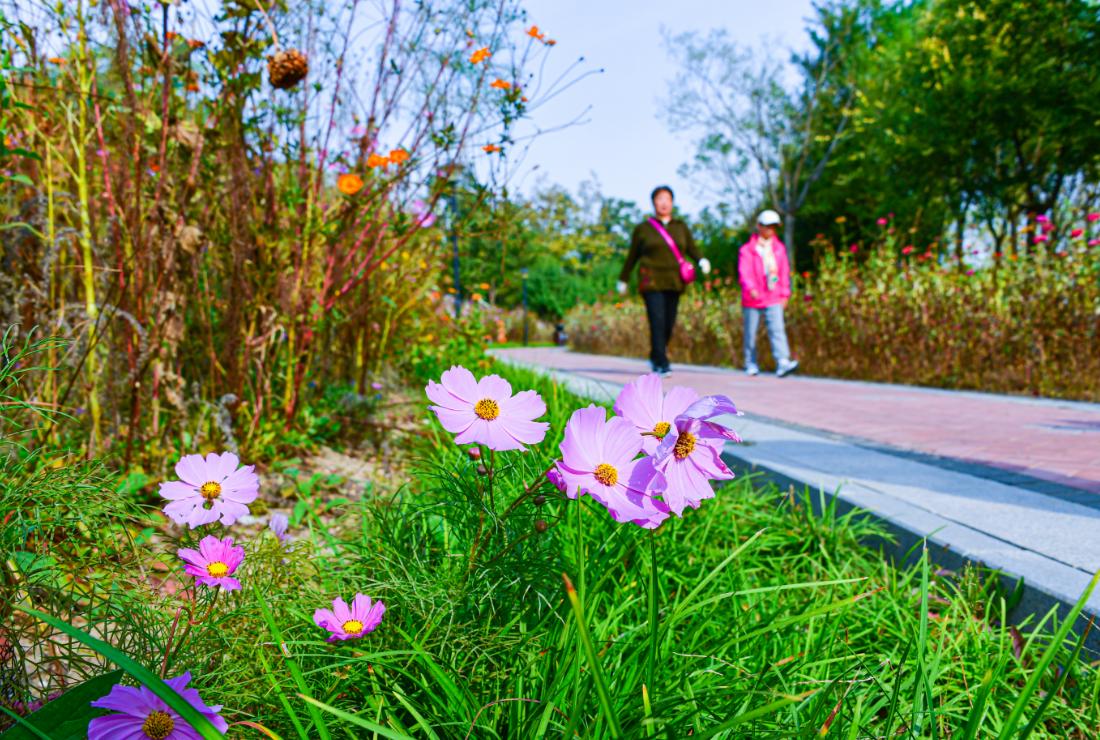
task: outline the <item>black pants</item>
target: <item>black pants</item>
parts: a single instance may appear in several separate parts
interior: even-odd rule
[[[650,328],[651,340],[650,362],[655,370],[668,369],[670,365],[667,355],[667,345],[671,338],[675,322],[680,294],[676,291],[647,291],[642,293],[646,308]]]

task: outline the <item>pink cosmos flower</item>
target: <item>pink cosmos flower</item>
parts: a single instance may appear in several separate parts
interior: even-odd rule
[[[849,250],[852,254],[857,253],[859,248],[857,244],[853,244],[849,246]]]
[[[546,472],[546,477],[554,487],[558,489],[560,492],[565,493],[567,489],[567,486],[561,474],[556,467],[552,467]]]
[[[316,625],[331,632],[326,641],[331,642],[360,638],[375,630],[381,622],[386,609],[384,603],[380,601],[374,602],[365,595],[357,592],[350,608],[342,598],[335,598],[332,603],[333,609],[318,608],[314,614],[314,621]]]
[[[877,225],[882,226],[886,226],[888,222],[888,219],[884,217],[881,217],[877,219]]]
[[[1096,238],[1098,239],[1092,239],[1087,242],[1088,246],[1092,247],[1100,245],[1100,238]]]
[[[198,551],[188,548],[178,549],[178,556],[186,562],[185,572],[195,577],[197,583],[213,587],[218,586],[228,591],[241,589],[241,583],[231,576],[244,560],[245,552],[241,546],[234,547],[232,538],[219,539],[212,534],[200,540]]]
[[[907,245],[901,250],[903,255],[907,255],[911,254],[914,250],[915,248],[911,245]]]
[[[1039,244],[1048,241],[1048,236],[1045,234],[1038,234],[1033,237],[1033,244]]]
[[[161,483],[159,494],[170,502],[162,510],[170,518],[179,524],[187,524],[192,528],[219,520],[228,526],[249,512],[248,505],[258,497],[259,480],[252,465],[239,467],[239,458],[230,451],[220,454],[210,453],[204,458],[200,455],[186,455],[175,465],[175,471],[181,480]]]
[[[1055,225],[1048,220],[1040,222],[1040,227],[1043,233],[1048,234],[1055,230]]]
[[[546,413],[546,407],[540,396],[533,390],[524,391],[513,396],[510,384],[498,375],[489,375],[478,381],[468,369],[460,366],[453,366],[443,373],[440,384],[430,380],[426,388],[426,395],[435,405],[431,406],[445,430],[457,435],[454,441],[458,444],[483,444],[496,451],[524,449],[524,444],[537,444],[544,439],[549,423],[533,421]]]
[[[715,496],[709,481],[731,479],[734,475],[720,458],[726,440],[740,440],[732,430],[708,419],[721,414],[737,413],[731,401],[723,396],[708,396],[696,403],[676,419],[673,429],[664,439],[653,457],[655,468],[664,476],[666,483],[662,498],[672,512],[681,517],[685,507],[697,508],[702,500]]]
[[[1080,237],[1084,232],[1082,228],[1076,228],[1071,231],[1070,236],[1074,238]]]
[[[634,424],[620,417],[607,418],[605,409],[592,405],[575,411],[566,426],[561,446],[562,460],[557,463],[557,470],[567,496],[573,500],[585,493],[607,508],[612,517],[619,522],[632,522],[645,528],[657,528],[668,515],[668,507],[653,496],[664,489],[664,479],[654,471],[652,457],[636,458],[642,449],[642,438]]]
[[[693,389],[677,386],[670,389],[667,395],[663,392],[661,377],[654,372],[640,377],[625,386],[616,399],[614,406],[615,413],[632,423],[642,435],[642,448],[646,454],[652,455],[664,437],[669,431],[675,418],[686,411],[689,406],[698,400],[699,396]]]
[[[1100,212],[1087,213],[1086,220],[1091,223],[1100,220]]]
[[[1044,214],[1040,214],[1035,217],[1036,221],[1041,224],[1044,223],[1049,223],[1050,219]]]
[[[91,719],[88,728],[88,740],[201,740],[201,735],[173,709],[146,687],[132,687],[119,684],[114,686],[107,695],[90,703],[93,707],[110,710],[117,713]],[[222,706],[207,706],[196,689],[186,687],[192,678],[189,671],[180,676],[164,681],[223,733],[227,732],[229,725],[218,713]]]

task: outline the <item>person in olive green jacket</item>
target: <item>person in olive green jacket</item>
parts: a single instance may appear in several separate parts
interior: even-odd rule
[[[667,351],[667,345],[672,335],[680,296],[686,287],[680,275],[679,263],[671,248],[657,228],[648,220],[634,227],[630,248],[617,285],[619,294],[627,293],[627,284],[636,264],[639,268],[639,289],[645,303],[650,330],[651,345],[650,360],[653,371],[666,376],[671,372]],[[704,275],[710,272],[709,260],[701,257],[686,222],[672,216],[674,195],[670,187],[661,185],[653,190],[651,197],[656,217],[677,246],[683,258],[695,261]]]

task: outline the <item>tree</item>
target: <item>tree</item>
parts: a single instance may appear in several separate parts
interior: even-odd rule
[[[666,44],[680,67],[664,107],[673,130],[699,133],[694,160],[685,171],[710,177],[712,193],[731,200],[748,218],[763,202],[783,214],[785,239],[791,264],[796,264],[796,217],[848,127],[848,115],[844,112],[824,130],[819,112],[824,97],[821,92],[838,66],[834,46],[822,46],[814,65],[804,65],[795,84],[787,84],[784,66],[771,43],[754,50],[735,43],[725,30],[714,30],[705,36],[692,32],[666,39]],[[833,101],[838,110],[845,111],[846,100]]]

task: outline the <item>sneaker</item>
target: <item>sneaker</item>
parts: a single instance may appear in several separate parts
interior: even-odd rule
[[[777,377],[783,377],[793,372],[797,369],[799,364],[798,360],[789,360],[780,364],[776,372]]]
[[[757,366],[753,365],[746,367],[745,371],[746,375],[751,376],[756,376],[759,374],[759,370]]]
[[[665,366],[667,367],[662,368],[657,371],[662,378],[666,378],[672,376],[672,371],[670,366]]]

